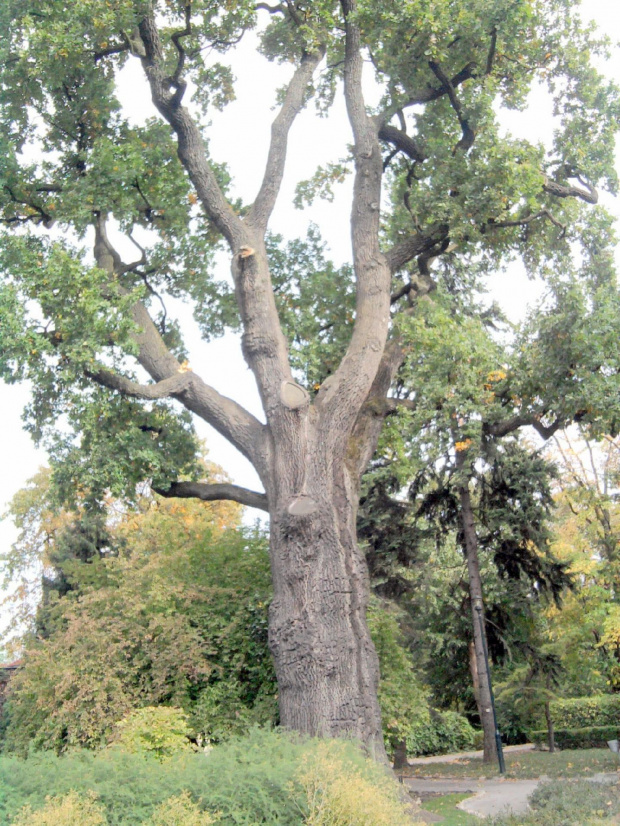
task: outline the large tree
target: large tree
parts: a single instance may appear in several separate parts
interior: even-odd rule
[[[3,274],[1,346],[3,374],[11,380],[29,377],[34,387],[30,427],[63,463],[56,476],[61,491],[119,492],[145,477],[168,495],[231,499],[269,511],[274,595],[270,617],[270,640],[279,686],[281,721],[287,726],[316,734],[357,736],[379,755],[383,752],[376,690],[379,670],[365,620],[367,575],[355,528],[360,477],[374,451],[393,379],[405,355],[392,314],[413,312],[418,297],[434,288],[429,262],[440,257],[454,289],[467,290],[478,273],[498,268],[518,251],[533,269],[577,255],[585,206],[596,205],[598,186],[615,187],[612,156],[617,94],[590,65],[591,56],[602,48],[582,26],[569,0],[481,0],[389,2],[293,0],[278,3],[196,0],[42,0],[34,6],[7,0],[0,12],[4,36],[1,48]],[[294,370],[273,287],[269,265],[281,263],[267,233],[283,178],[290,126],[312,96],[324,115],[342,84],[353,140],[346,163],[325,166],[299,193],[308,198],[352,170],[351,234],[353,267],[337,274],[354,282],[355,306],[352,316],[327,306],[318,292],[308,298],[326,317],[315,325],[316,343],[339,328],[344,351],[315,385],[304,387],[304,372]],[[228,170],[210,156],[208,114],[232,97],[232,75],[224,58],[248,30],[257,29],[266,58],[293,66],[290,81],[279,91],[264,175],[255,198],[247,205],[232,198]],[[241,328],[243,353],[258,386],[265,422],[200,379],[200,366],[189,370],[179,328],[157,309],[164,293],[190,298],[206,337],[230,323]],[[254,464],[265,493],[226,484],[180,480],[193,466],[192,416],[202,417]],[[547,81],[558,128],[548,150],[505,131],[497,114],[503,108],[522,109],[533,84]],[[138,125],[118,103],[129,63],[138,67],[149,85],[155,118]],[[229,248],[234,294],[212,279],[213,252]],[[112,242],[111,226],[135,240],[136,260],[126,261]],[[364,64],[373,67],[380,100],[372,112],[365,103]],[[320,288],[312,255],[301,279]],[[292,303],[304,287],[289,283]]]

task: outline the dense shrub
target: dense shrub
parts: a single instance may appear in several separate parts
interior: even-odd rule
[[[193,802],[189,793],[185,792],[179,796],[171,798],[158,806],[152,817],[145,826],[209,826],[218,820],[206,812],[201,811],[197,803]]]
[[[206,760],[203,755],[190,754],[180,759],[163,764],[154,757],[131,754],[117,748],[97,753],[85,750],[75,751],[59,757],[50,752],[36,753],[26,760],[6,756],[0,757],[0,826],[7,826],[18,811],[27,803],[35,810],[43,807],[49,794],[62,796],[74,791],[82,795],[94,792],[105,813],[110,826],[132,826],[146,822],[157,806],[185,789],[199,793],[204,786],[203,776]]]
[[[74,792],[70,793],[62,797],[48,797],[44,806],[35,812],[28,804],[23,808],[12,822],[12,826],[108,826],[104,811],[92,796],[81,796]]]
[[[274,731],[254,730],[250,735],[213,748],[209,753],[187,753],[163,763],[153,756],[128,753],[118,748],[95,753],[84,750],[58,757],[49,752],[37,753],[25,761],[14,757],[0,757],[0,826],[9,826],[19,810],[29,804],[35,812],[43,807],[50,792],[61,797],[72,791],[81,795],[95,794],[110,826],[160,825],[155,819],[173,806],[189,819],[179,821],[178,826],[202,826],[205,813],[214,816],[219,826],[254,826],[261,823],[282,826],[299,826],[311,815],[317,824],[382,824],[381,820],[351,820],[346,811],[347,787],[356,789],[350,801],[365,800],[371,816],[373,800],[389,811],[396,825],[399,809],[394,797],[393,781],[380,766],[367,759],[353,743],[325,744]],[[330,776],[326,769],[320,793],[325,804],[345,819],[320,820],[308,800],[308,773],[312,766],[320,765],[322,759],[336,767]],[[189,794],[184,803],[177,800],[185,791]],[[199,812],[203,821],[196,820]]]
[[[230,519],[217,519],[222,509],[174,500],[137,514],[129,513],[114,531],[122,551],[119,555],[85,564],[72,559],[62,569],[73,585],[68,595],[48,602],[45,637],[28,642],[21,669],[12,678],[10,695],[4,708],[5,724],[4,749],[24,755],[32,748],[60,751],[78,747],[99,748],[107,742],[119,720],[141,706],[171,705],[184,710],[195,735],[211,741],[246,732],[252,725],[276,722],[275,677],[267,642],[267,616],[270,593],[269,561],[264,537],[256,531],[236,529]]]
[[[620,735],[620,721],[613,726],[598,726],[570,729],[554,729],[555,743],[559,749],[567,749],[606,748],[609,740],[619,739]],[[530,740],[537,745],[547,745],[548,739],[547,730],[537,730],[530,733]]]
[[[601,726],[618,726],[620,719],[620,695],[600,695],[602,696],[584,697],[551,701],[550,710],[555,726],[560,729],[578,729]]]
[[[151,706],[135,710],[117,724],[116,729],[116,742],[128,752],[151,754],[161,760],[177,755],[182,752],[190,749],[189,737],[190,733],[187,717],[183,711],[175,708],[161,706],[156,708]]]
[[[407,735],[407,753],[418,756],[436,754],[441,754],[474,749],[476,740],[476,733],[465,717],[457,712],[447,711],[440,712],[432,709],[422,711],[416,718],[411,721]]]
[[[12,822],[11,826],[108,826],[109,822],[103,808],[93,795],[79,795],[73,791],[62,797],[48,797],[44,806],[34,811],[30,805],[26,805]],[[192,800],[187,791],[180,795],[169,799],[157,807],[153,815],[143,826],[211,826],[218,819],[205,812]]]
[[[378,766],[362,763],[357,759],[353,762],[350,748],[345,743],[332,741],[318,744],[312,752],[305,756],[297,776],[305,793],[308,812],[305,822],[308,826],[412,826],[411,819],[398,796],[398,790],[392,778]]]
[[[406,742],[408,755],[438,754],[473,748],[474,731],[464,716],[452,711],[439,712],[430,708],[426,688],[420,683],[411,655],[403,643],[402,634],[395,615],[376,599],[371,599],[368,615],[370,632],[379,657],[381,676],[378,695],[382,713],[384,735],[388,751],[393,751],[402,739]]]

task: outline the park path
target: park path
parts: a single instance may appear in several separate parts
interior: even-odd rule
[[[535,779],[518,780],[502,778],[485,779],[481,778],[442,778],[404,777],[403,781],[411,791],[423,797],[427,794],[471,793],[472,796],[462,801],[458,807],[471,814],[484,818],[507,812],[518,815],[527,812],[529,799],[539,783],[550,779],[545,776]],[[450,762],[460,759],[468,759],[482,756],[482,752],[469,752],[456,755],[446,755],[435,757],[409,759],[409,765],[417,765],[431,763]],[[618,783],[618,773],[600,773],[586,779],[593,782]],[[508,752],[532,750],[533,746],[515,746],[504,748]],[[433,817],[428,822],[440,821]]]

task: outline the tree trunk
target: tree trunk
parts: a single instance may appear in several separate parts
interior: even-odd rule
[[[491,762],[497,759],[497,749],[495,737],[495,724],[490,689],[489,675],[486,662],[485,651],[487,645],[484,618],[483,595],[478,556],[478,549],[473,510],[468,488],[464,484],[459,490],[461,510],[461,521],[468,572],[476,671],[478,679],[476,687],[474,683],[474,690],[483,731],[483,762]],[[480,610],[475,606],[480,606]]]
[[[545,716],[547,727],[548,746],[550,754],[555,752],[555,744],[554,725],[550,710],[550,701],[548,695],[545,701]],[[547,674],[546,684],[547,692],[549,692],[551,683],[550,676]]]
[[[474,697],[477,707],[480,708],[479,681],[476,654],[476,648],[473,640],[468,644],[469,666],[470,673],[472,680],[472,684]]]
[[[407,755],[407,744],[405,738],[397,742],[394,749],[393,762],[393,771],[400,771],[408,766]]]
[[[287,450],[279,450],[274,469],[278,488],[270,492],[271,540],[271,562],[274,594],[270,612],[269,641],[277,675],[281,723],[286,727],[312,735],[353,737],[361,741],[374,757],[386,762],[377,692],[379,676],[378,660],[366,623],[366,608],[369,590],[367,566],[356,539],[357,483],[327,434],[310,433],[307,418]]]

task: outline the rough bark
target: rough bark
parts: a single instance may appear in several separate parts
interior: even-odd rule
[[[483,732],[484,744],[483,762],[490,762],[497,759],[497,750],[495,738],[495,725],[489,683],[489,675],[486,664],[485,651],[487,647],[485,630],[483,592],[479,566],[477,537],[470,493],[466,484],[462,484],[459,488],[463,542],[468,572],[470,600],[472,617],[476,672],[478,678],[476,697]],[[476,605],[481,607],[480,613]]]
[[[393,767],[394,771],[399,771],[407,767],[408,763],[407,758],[407,747],[406,740],[399,740],[394,750]]]
[[[356,516],[358,497],[357,473],[348,471],[341,446],[340,455],[334,455],[324,424],[309,408],[295,413],[299,419],[294,438],[287,445],[276,445],[270,491],[271,559],[274,595],[270,611],[269,639],[277,673],[281,722],[285,726],[319,736],[352,736],[361,740],[376,758],[386,761],[377,696],[379,673],[378,662],[366,623],[365,614],[369,588],[366,563],[356,539]],[[297,513],[296,506],[301,502],[306,513]]]
[[[480,709],[479,681],[479,677],[477,668],[476,649],[473,640],[468,644],[469,665],[469,669],[472,681],[473,693],[477,708]]]
[[[547,727],[547,734],[548,746],[550,753],[555,753],[555,738],[554,725],[550,709],[550,700],[548,695],[545,701],[545,716]],[[547,693],[549,694],[551,687],[551,682],[550,675],[547,675],[546,683]]]

